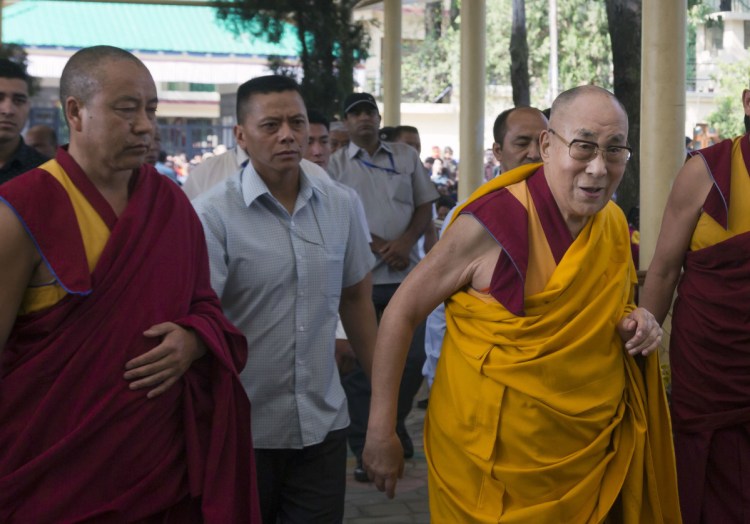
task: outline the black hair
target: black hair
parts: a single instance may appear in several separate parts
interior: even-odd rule
[[[0,78],[17,79],[21,80],[25,82],[29,91],[31,90],[31,78],[27,73],[23,66],[11,60],[4,58],[0,58]]]
[[[237,123],[240,124],[244,121],[248,109],[249,103],[253,95],[258,94],[264,94],[288,91],[294,91],[302,95],[300,85],[292,78],[281,75],[268,75],[254,78],[244,83],[238,88],[236,105]]]
[[[397,136],[398,136],[396,127],[387,126],[379,129],[379,138],[381,141],[392,142],[396,141]]]
[[[315,109],[308,109],[307,113],[308,115],[308,120],[309,124],[320,124],[325,126],[326,130],[330,130],[330,121],[319,111]]]

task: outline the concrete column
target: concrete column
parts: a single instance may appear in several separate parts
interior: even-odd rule
[[[400,124],[401,86],[401,51],[402,29],[401,0],[384,0],[384,31],[383,54],[383,126],[396,126]]]
[[[674,177],[683,164],[685,158],[684,129],[686,101],[686,0],[642,0],[642,61],[641,84],[640,173],[640,268],[647,269],[653,257],[664,210]]]
[[[461,53],[460,88],[460,137],[459,200],[466,199],[483,181],[483,153],[485,89],[485,45],[486,25],[485,20],[486,0],[471,0],[462,2],[461,7],[460,35]]]

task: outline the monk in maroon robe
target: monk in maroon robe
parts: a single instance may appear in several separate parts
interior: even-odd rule
[[[680,501],[684,523],[747,523],[750,517],[750,308],[750,141],[747,134],[699,151],[690,158],[678,174],[669,197],[653,261],[649,268],[641,304],[651,310],[660,322],[666,317],[676,286],[677,294],[673,312],[670,358],[672,373],[672,412]],[[743,91],[744,112],[750,115],[750,90]]]
[[[156,90],[148,70],[135,56],[116,48],[100,46],[79,51],[68,61],[61,80],[61,99],[71,133],[69,147],[58,150],[56,158],[0,187],[0,381],[0,522],[117,522],[232,523],[259,522],[248,401],[237,375],[246,362],[246,340],[225,318],[210,286],[207,255],[201,224],[177,185],[142,163],[155,128]]]

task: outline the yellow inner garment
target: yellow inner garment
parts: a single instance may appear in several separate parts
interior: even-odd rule
[[[702,212],[691,239],[690,250],[696,251],[722,242],[742,233],[750,231],[750,215],[747,211],[750,207],[750,178],[742,154],[740,143],[740,137],[734,139],[732,150],[730,205],[728,219],[728,226],[726,230],[710,216]]]
[[[83,241],[89,271],[93,272],[109,238],[110,230],[98,213],[72,181],[60,164],[53,160],[51,160],[39,167],[51,174],[64,188],[69,198],[75,213]],[[19,311],[19,315],[35,312],[52,306],[64,298],[67,293],[56,279],[49,283],[27,288]],[[49,268],[51,273],[53,268]]]

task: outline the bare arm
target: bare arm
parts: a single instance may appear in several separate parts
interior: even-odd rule
[[[651,312],[660,324],[665,320],[670,307],[675,287],[679,277],[683,260],[700,215],[700,211],[712,185],[705,163],[701,157],[696,156],[690,159],[679,172],[675,181],[667,202],[653,260],[649,268],[640,302],[641,306]]]
[[[4,347],[16,319],[24,294],[41,259],[31,239],[14,213],[6,204],[0,202],[0,266],[2,270],[0,274],[0,353]]]
[[[342,289],[339,312],[342,323],[347,334],[348,340],[357,357],[358,361],[369,378],[371,377],[371,373],[377,328],[375,312],[372,300],[372,278],[369,272],[365,278],[356,284]]]
[[[390,497],[394,496],[397,479],[401,475],[403,467],[403,454],[395,429],[397,402],[400,380],[409,346],[415,328],[436,306],[457,291],[470,284],[477,286],[477,274],[490,274],[497,260],[497,245],[482,226],[472,217],[462,215],[453,225],[419,265],[406,278],[390,302],[381,320],[373,365],[371,406],[367,437],[363,458],[368,472],[378,488]]]

